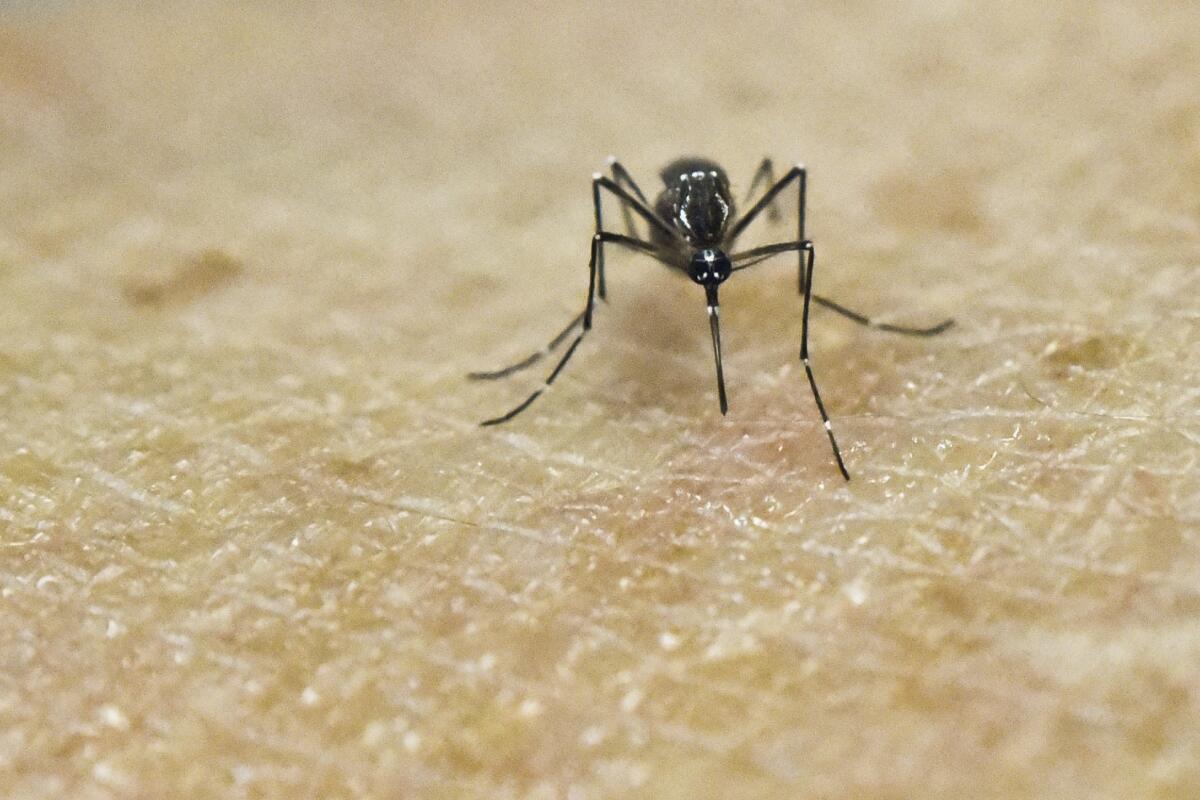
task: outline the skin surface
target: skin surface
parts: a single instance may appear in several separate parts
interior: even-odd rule
[[[929,1],[704,7],[693,4],[489,5],[469,13],[432,4],[215,3],[61,5],[0,16],[0,793],[5,798],[913,798],[917,797],[1196,798],[1200,789],[1200,103],[1200,45],[1193,2],[960,4]],[[651,194],[657,169],[682,154],[710,155],[728,170],[739,205],[760,158],[806,162],[818,292],[894,323],[959,322],[943,337],[913,340],[868,330],[814,308],[812,359],[854,481],[838,476],[797,358],[800,314],[793,255],[735,274],[720,291],[729,416],[718,414],[703,290],[646,258],[613,250],[595,328],[554,387],[514,423],[483,431],[476,422],[518,403],[544,376],[543,365],[509,383],[468,383],[466,371],[503,366],[542,345],[583,306],[591,231],[590,176],[614,152]],[[782,221],[758,226],[747,245],[788,239],[795,223],[788,196]]]

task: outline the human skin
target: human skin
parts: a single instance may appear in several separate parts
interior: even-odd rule
[[[904,798],[918,797],[1191,798],[1200,794],[1199,314],[1200,54],[1192,5],[1067,2],[953,7],[939,2],[822,4],[786,9],[636,3],[572,8],[279,4],[69,5],[4,13],[0,39],[0,792],[3,797]],[[658,168],[680,154],[710,155],[726,166],[740,199],[760,158],[807,163],[817,291],[896,324],[958,323],[936,339],[899,338],[814,310],[812,360],[853,480],[838,476],[797,358],[800,310],[791,255],[732,276],[720,295],[730,414],[718,413],[702,289],[644,257],[612,251],[596,326],[552,389],[507,426],[478,428],[538,385],[550,363],[501,384],[466,382],[467,371],[502,366],[540,346],[583,306],[592,223],[589,177],[612,152],[653,192]],[[784,221],[758,226],[751,243],[787,238],[795,206],[784,203]]]

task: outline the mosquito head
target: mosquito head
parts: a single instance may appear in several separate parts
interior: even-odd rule
[[[708,286],[716,286],[726,280],[732,272],[732,266],[729,258],[722,250],[714,248],[707,248],[695,251],[688,265],[688,274],[694,282]]]

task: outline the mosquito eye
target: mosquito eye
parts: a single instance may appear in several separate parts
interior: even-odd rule
[[[723,282],[732,273],[732,266],[727,255],[720,250],[709,248],[695,252],[689,263],[688,271],[689,275],[694,282],[703,284]]]

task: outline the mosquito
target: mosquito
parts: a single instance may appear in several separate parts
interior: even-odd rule
[[[469,373],[470,378],[480,380],[500,379],[532,366],[570,340],[570,344],[539,388],[505,414],[482,421],[483,427],[505,423],[524,411],[558,378],[592,326],[597,297],[606,302],[605,245],[614,245],[650,256],[670,268],[683,273],[704,289],[713,349],[719,405],[723,416],[729,410],[722,363],[718,289],[733,274],[784,253],[797,252],[799,293],[803,297],[800,357],[839,470],[847,482],[850,478],[819,390],[810,360],[808,344],[810,305],[815,302],[861,325],[899,334],[927,337],[940,334],[954,324],[950,318],[930,327],[907,327],[880,322],[813,292],[815,245],[805,235],[807,172],[799,163],[776,181],[771,159],[765,157],[753,175],[746,199],[748,211],[738,216],[726,171],[714,161],[696,156],[674,160],[659,172],[664,187],[652,204],[617,158],[609,157],[611,177],[595,172],[592,182],[595,230],[590,247],[588,295],[585,306],[545,347],[518,362],[498,370]],[[735,251],[736,241],[765,210],[770,219],[779,220],[778,196],[791,185],[798,194],[796,239]],[[605,191],[619,201],[627,235],[604,229],[601,196]],[[648,225],[648,239],[636,236],[632,213]],[[760,184],[768,187],[756,201],[750,202]]]

